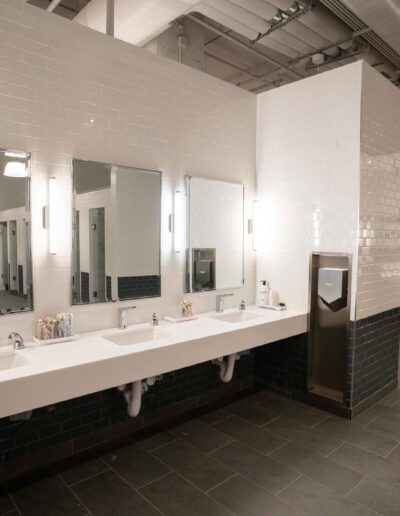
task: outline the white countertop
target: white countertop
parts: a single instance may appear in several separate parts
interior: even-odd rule
[[[79,340],[45,346],[38,346],[32,342],[26,343],[26,349],[15,352],[28,362],[24,365],[0,371],[0,418],[9,415],[69,399],[171,371],[249,349],[303,333],[307,331],[307,314],[288,310],[278,312],[250,306],[245,313],[261,315],[255,319],[233,323],[214,319],[216,312],[201,314],[197,320],[180,323],[160,322],[159,330],[163,333],[163,338],[138,344],[118,345],[104,338],[116,334],[120,335],[133,330],[144,330],[152,328],[149,324],[132,325],[123,331],[115,328],[80,335]],[[236,308],[223,313],[235,313]]]

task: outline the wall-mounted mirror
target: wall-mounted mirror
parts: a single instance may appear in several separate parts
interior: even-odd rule
[[[79,160],[73,160],[73,241],[72,288],[73,304],[83,304],[161,296],[160,256],[161,188],[161,173],[159,172]]]
[[[244,188],[243,184],[187,176],[186,181],[187,210],[186,292],[195,292],[218,289],[229,289],[242,287],[244,280]]]
[[[30,187],[29,170],[30,154],[22,152],[0,150],[0,314],[16,313],[33,309],[33,299],[31,253],[30,222]]]

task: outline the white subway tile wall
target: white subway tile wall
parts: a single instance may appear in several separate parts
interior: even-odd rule
[[[362,82],[361,129],[361,187],[360,210],[358,285],[357,304],[357,320],[400,306],[400,92],[397,88],[367,65],[363,65]]]
[[[355,300],[357,273],[357,244],[359,209],[360,113],[362,63],[358,62],[258,95],[258,134],[257,181],[262,231],[263,236],[257,259],[257,280],[269,280],[273,289],[278,291],[282,300],[286,302],[289,308],[307,310],[308,304],[309,260],[311,251],[349,253],[353,254],[352,318],[355,314]]]
[[[22,0],[0,0],[0,147],[25,150],[32,152],[32,224],[35,313],[0,317],[0,340],[11,330],[20,331],[26,339],[32,336],[35,318],[70,309],[71,193],[71,157],[163,171],[162,228],[162,297],[135,302],[138,308],[131,316],[130,322],[141,322],[150,318],[153,311],[162,314],[175,308],[183,294],[184,268],[185,255],[173,253],[171,235],[168,231],[168,216],[171,211],[174,191],[183,187],[183,176],[188,174],[242,182],[246,188],[246,219],[251,213],[251,203],[255,196],[256,96],[212,77],[99,33],[27,4]],[[58,208],[59,228],[58,256],[48,256],[48,235],[41,225],[42,207],[48,203],[48,176],[57,176],[60,195]],[[75,327],[78,332],[115,326],[117,306],[108,304],[74,307]],[[255,259],[251,247],[251,237],[246,234],[245,285],[229,302],[235,304],[244,296],[248,302],[253,300]],[[215,292],[190,295],[196,311],[213,309],[215,301]]]

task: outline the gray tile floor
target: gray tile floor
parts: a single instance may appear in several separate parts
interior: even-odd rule
[[[397,390],[351,422],[347,421],[306,405],[262,391],[145,438],[127,438],[124,442],[97,455],[90,456],[48,470],[0,491],[0,515],[76,516],[158,515],[189,516],[237,515],[288,516],[296,515],[325,516],[354,516],[369,515],[398,516],[400,512],[400,391]]]

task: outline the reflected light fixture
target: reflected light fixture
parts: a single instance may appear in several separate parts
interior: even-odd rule
[[[174,203],[173,224],[174,246],[174,251],[178,253],[185,251],[185,218],[184,199],[184,195],[182,191],[178,190],[174,194]]]
[[[49,240],[49,250],[50,254],[55,255],[57,254],[58,240],[57,215],[57,181],[55,177],[50,177],[49,182],[49,199],[48,218]]]
[[[6,163],[4,170],[4,176],[16,178],[23,178],[27,177],[28,173],[27,168],[27,164],[22,161],[11,160]],[[21,160],[26,160],[29,156],[26,152],[8,151],[4,152],[5,157],[10,158]]]
[[[252,234],[252,247],[253,251],[259,250],[260,246],[260,230],[259,226],[260,222],[259,208],[259,204],[256,199],[252,204],[252,212],[251,227],[251,231],[248,232]]]
[[[9,161],[6,165],[4,171],[4,176],[16,178],[23,178],[27,177],[27,172],[26,165],[24,162],[20,161]]]

